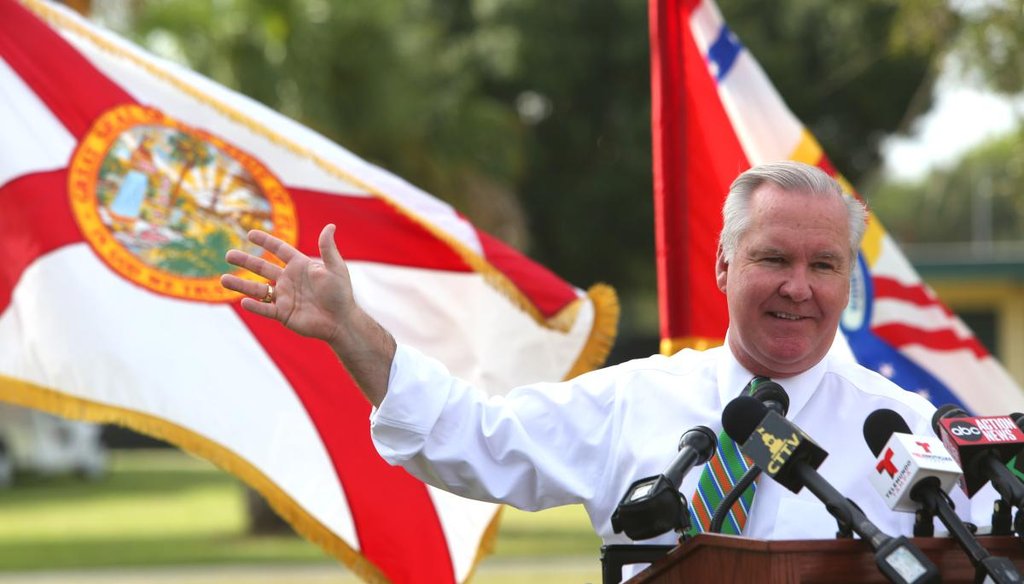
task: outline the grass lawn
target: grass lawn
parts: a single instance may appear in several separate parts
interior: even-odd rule
[[[119,567],[144,567],[164,565],[330,563],[336,562],[315,546],[295,536],[247,536],[243,486],[234,478],[203,461],[173,450],[113,451],[109,476],[97,482],[85,482],[71,477],[46,479],[19,475],[14,488],[0,490],[0,572]],[[523,576],[500,575],[510,566],[534,567],[543,573],[545,563],[567,557],[581,560],[585,570],[560,577],[559,582],[600,581],[599,539],[593,534],[583,509],[575,506],[528,514],[508,508],[504,513],[495,555],[485,561],[474,582],[497,584]]]

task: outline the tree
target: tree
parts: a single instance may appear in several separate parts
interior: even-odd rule
[[[941,243],[974,241],[989,242],[1019,241],[1024,230],[1024,127],[979,145],[950,167],[935,170],[921,180],[883,183],[872,195],[870,201],[875,212],[885,219],[887,227],[899,241],[910,243]]]
[[[990,0],[982,2],[949,2],[945,0],[903,0],[894,37],[896,46],[937,49],[944,55],[952,57],[950,61],[961,73],[982,83],[995,91],[1008,95],[1015,95],[1024,91],[1024,36],[1020,35],[1024,27],[1024,3],[1020,0]]]
[[[625,301],[625,325],[630,327],[631,297],[654,300],[653,217],[651,195],[649,61],[646,5],[635,0],[408,0],[402,2],[301,0],[165,0],[130,4],[134,12],[126,32],[143,43],[294,118],[455,205],[479,225],[525,251],[580,286],[603,280],[618,288]],[[879,139],[907,123],[904,114],[913,100],[928,102],[935,44],[897,46],[892,40],[902,13],[896,0],[837,3],[831,0],[719,0],[727,20],[760,61],[794,111],[818,137],[839,169],[856,183],[877,163]]]
[[[912,120],[929,109],[937,69],[934,58],[938,51],[938,42],[909,44],[895,41],[905,21],[898,2],[891,0],[866,0],[858,2],[836,2],[832,0],[785,0],[769,3],[762,0],[734,0],[720,3],[726,19],[766,70],[769,76],[796,115],[817,138],[839,170],[856,186],[880,165],[880,144],[886,136],[908,129]]]

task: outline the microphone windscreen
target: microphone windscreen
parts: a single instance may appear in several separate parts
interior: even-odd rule
[[[712,455],[717,447],[718,436],[706,426],[700,425],[689,430],[682,435],[678,444],[678,450],[682,450],[685,447],[689,447],[698,453],[699,457],[698,464],[702,464],[708,460]]]
[[[937,436],[941,436],[940,420],[950,417],[968,417],[968,414],[956,405],[954,404],[947,404],[938,408],[932,417],[931,422],[932,429]]]
[[[871,413],[865,421],[863,428],[863,435],[873,455],[877,457],[894,433],[911,434],[910,428],[901,415],[890,409],[880,409]]]
[[[737,444],[744,444],[749,437],[768,413],[767,407],[758,399],[748,396],[742,396],[732,400],[724,409],[722,417],[723,429]]]
[[[782,408],[780,415],[784,416],[787,414],[790,401],[788,395],[782,386],[773,381],[767,381],[758,385],[752,396],[756,399],[762,402],[773,401],[779,403]]]
[[[1015,412],[1010,414],[1010,417],[1018,427],[1024,431],[1024,413]]]

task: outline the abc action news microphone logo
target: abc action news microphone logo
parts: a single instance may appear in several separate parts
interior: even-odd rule
[[[1008,417],[994,417],[962,418],[950,420],[948,424],[948,432],[959,441],[974,442],[983,441],[992,443],[1016,442],[1024,439],[1014,422]]]
[[[941,434],[943,443],[961,466],[965,467],[973,463],[976,455],[986,451],[992,451],[1001,462],[1006,462],[1019,453],[1024,443],[1024,435],[1009,416],[965,417],[940,418]],[[968,473],[961,478],[961,486],[968,497],[972,497],[988,480],[983,473]]]

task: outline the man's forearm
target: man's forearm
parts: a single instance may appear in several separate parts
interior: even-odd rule
[[[340,326],[335,337],[328,342],[332,348],[368,400],[376,407],[382,402],[387,392],[391,366],[396,350],[396,343],[392,335],[360,308],[352,317],[347,325]]]

